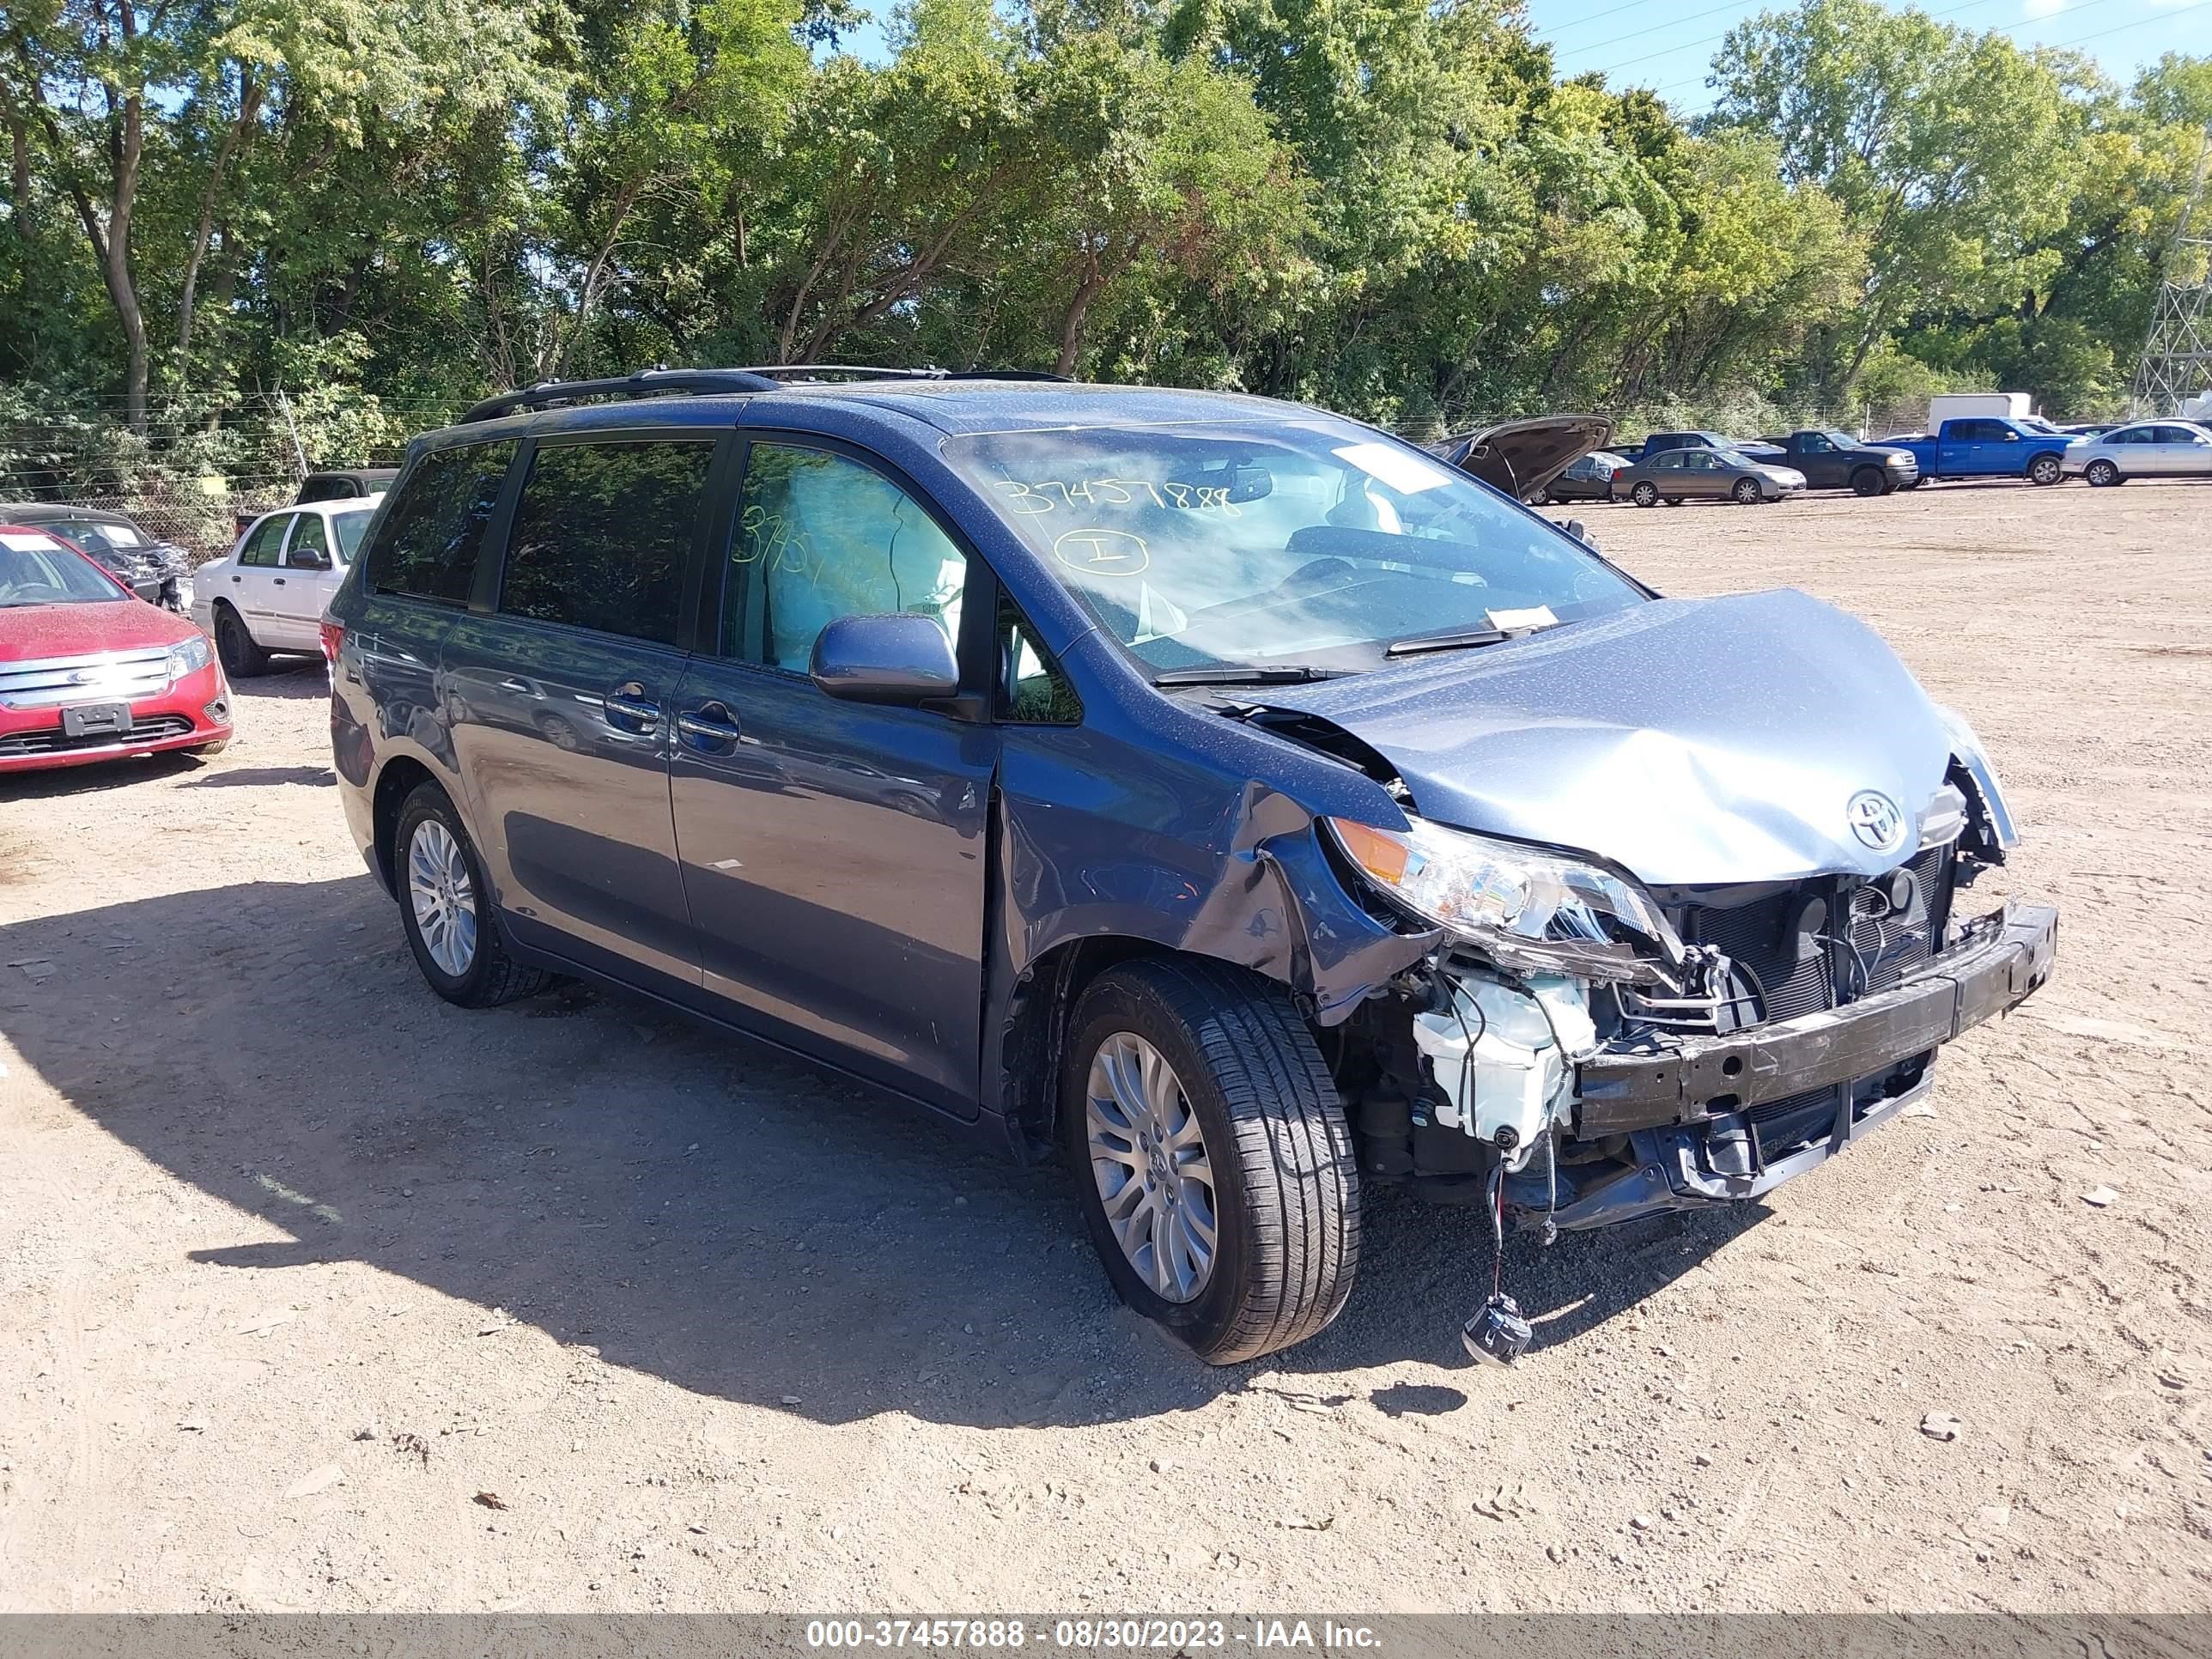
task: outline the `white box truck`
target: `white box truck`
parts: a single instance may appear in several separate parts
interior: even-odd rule
[[[2027,393],[1992,392],[1942,394],[1931,397],[1928,425],[1930,434],[1939,432],[1944,420],[1970,417],[2026,418],[2031,412],[2031,399]]]

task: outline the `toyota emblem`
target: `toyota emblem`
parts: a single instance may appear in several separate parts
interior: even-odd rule
[[[1846,818],[1855,836],[1870,849],[1885,853],[1894,851],[1902,842],[1905,825],[1904,813],[1890,798],[1878,792],[1868,790],[1856,793],[1847,804]]]

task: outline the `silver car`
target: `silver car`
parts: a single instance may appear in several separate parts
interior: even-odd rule
[[[1732,500],[1743,504],[1776,501],[1802,493],[1808,483],[1804,474],[1796,469],[1756,460],[1735,450],[1678,448],[1661,451],[1614,473],[1611,484],[1615,499],[1625,495],[1640,507],[1655,507],[1661,500],[1676,507],[1686,499]]]
[[[2138,422],[2077,440],[2069,445],[2062,459],[2065,474],[2083,476],[2093,486],[2111,487],[2134,478],[2212,475],[2212,428],[2179,420]]]

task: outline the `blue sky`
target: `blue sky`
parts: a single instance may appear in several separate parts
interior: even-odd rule
[[[1650,86],[1686,112],[1708,108],[1712,93],[1703,84],[1713,56],[1731,26],[1767,9],[1787,9],[1792,0],[1526,0],[1534,33],[1553,45],[1562,75],[1604,70],[1610,84]],[[1977,30],[2002,29],[2023,43],[2076,47],[2095,58],[2114,78],[2124,82],[2142,64],[2169,51],[2212,54],[2212,0],[1921,0],[1922,8],[1942,21]],[[885,56],[879,21],[848,37],[845,48],[875,62]],[[878,20],[887,19],[896,0],[863,0]]]
[[[1705,109],[1712,95],[1703,83],[1712,57],[1730,27],[1764,10],[1784,9],[1784,0],[1765,4],[1746,0],[1528,0],[1528,15],[1538,36],[1553,44],[1562,76],[1604,70],[1610,84],[1650,86],[1687,112]],[[2212,53],[2212,0],[1923,0],[1923,9],[1945,22],[1977,30],[2002,29],[2023,44],[2073,46],[2095,58],[2112,77],[2125,82],[2141,65],[2167,52]]]

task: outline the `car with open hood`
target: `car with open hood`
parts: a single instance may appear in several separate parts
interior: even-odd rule
[[[1059,1156],[1117,1291],[1212,1362],[1249,1359],[1311,1336],[1342,1308],[1358,1260],[1362,1192],[1388,1185],[1469,1206],[1470,1348],[1509,1358],[1527,1332],[1492,1279],[1509,1224],[1568,1231],[1765,1198],[1928,1095],[1942,1047],[2036,991],[2052,969],[2056,914],[2020,901],[1978,911],[1966,890],[2016,839],[1984,748],[1865,625],[1801,592],[1669,599],[1519,502],[1383,432],[1319,410],[1255,398],[976,374],[668,370],[506,394],[417,442],[327,616],[334,764],[347,822],[429,988],[468,1007],[509,1002],[568,975],[617,986],[848,1075],[1030,1159]]]
[[[182,617],[139,599],[120,577],[46,528],[0,520],[0,774],[175,750],[216,751],[232,732],[228,693],[207,638]]]
[[[1516,500],[1533,502],[1540,499],[1556,479],[1593,452],[1601,450],[1613,434],[1613,423],[1609,418],[1593,415],[1554,415],[1517,419],[1443,440],[1429,447],[1443,460]]]

